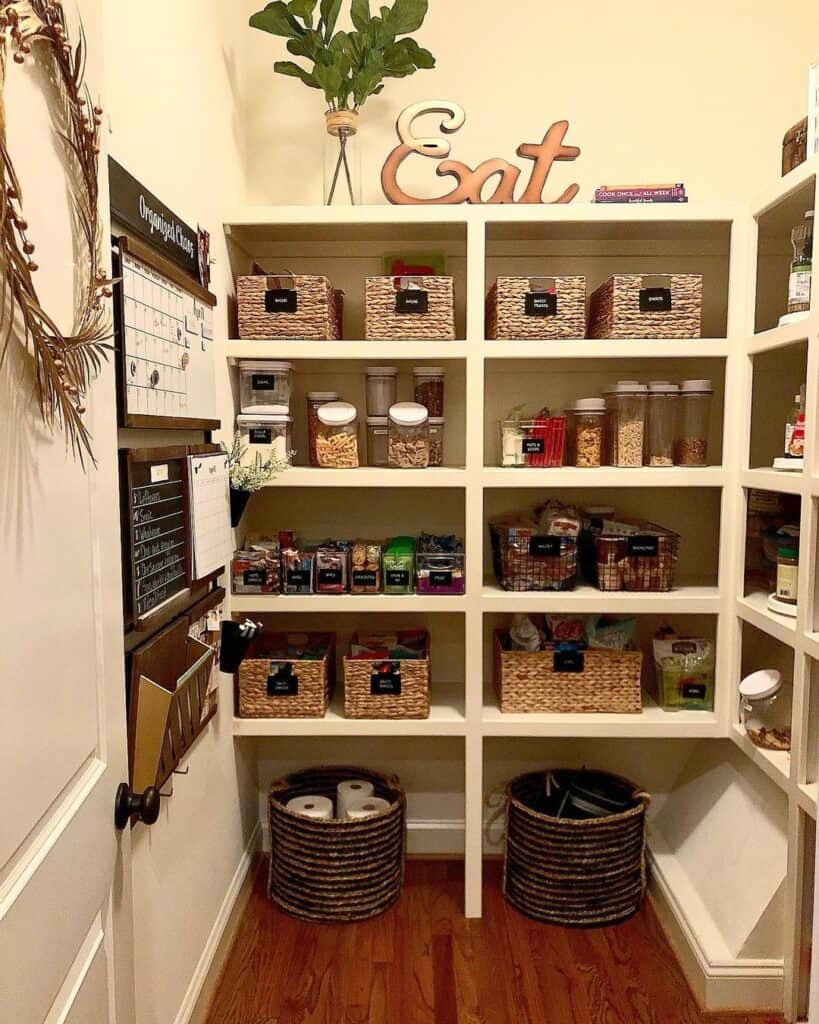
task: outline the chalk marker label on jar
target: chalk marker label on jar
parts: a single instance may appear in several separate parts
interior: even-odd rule
[[[671,311],[672,307],[671,290],[668,288],[656,287],[642,288],[639,294],[639,308],[641,312],[666,312]]]
[[[343,581],[343,574],[341,569],[319,569],[318,574],[318,581],[320,585],[340,585]]]
[[[529,553],[531,557],[557,556],[561,554],[561,538],[550,536],[534,536],[530,538],[529,549]]]
[[[275,391],[276,387],[276,376],[268,374],[251,374],[252,389],[255,391]]]
[[[243,576],[243,582],[245,586],[263,586],[267,580],[267,573],[263,570],[252,569],[244,571]]]
[[[659,537],[655,536],[635,535],[627,538],[627,551],[629,556],[657,557],[659,553]]]
[[[299,587],[309,586],[311,581],[311,574],[310,570],[288,570],[287,577],[288,585]]]
[[[402,314],[416,313],[425,314],[429,312],[429,292],[417,289],[398,290],[396,297],[396,302],[395,313]]]
[[[352,582],[354,586],[375,586],[377,583],[377,572],[373,570],[353,570],[352,575]]]
[[[701,683],[690,683],[683,682],[681,688],[681,696],[686,699],[692,699],[701,700],[705,699],[707,691],[706,685]]]
[[[251,428],[249,431],[249,444],[268,444],[272,443],[272,430],[268,428]]]
[[[377,664],[371,676],[371,696],[398,696],[402,694],[401,667],[398,662],[386,662]]]
[[[584,652],[571,649],[566,650],[556,650],[553,654],[553,671],[567,673],[582,673],[584,670]]]
[[[409,571],[405,570],[386,570],[386,582],[389,587],[408,587],[410,582]]]
[[[265,291],[265,310],[269,313],[294,313],[298,311],[298,293],[292,289],[270,289]]]
[[[525,299],[525,315],[533,317],[549,317],[557,315],[557,293],[546,291],[544,292],[531,292],[526,294]]]
[[[430,570],[429,577],[430,585],[434,587],[448,587],[452,585],[453,574],[451,570]]]
[[[290,697],[298,695],[299,689],[298,677],[293,671],[292,663],[283,663],[271,662],[267,683],[267,694],[271,697]]]
[[[523,438],[521,447],[522,453],[526,455],[540,455],[544,454],[545,448],[545,438]]]

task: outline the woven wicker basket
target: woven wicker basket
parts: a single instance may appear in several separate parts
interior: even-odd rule
[[[520,524],[505,521],[502,516],[490,522],[490,535],[494,573],[500,586],[509,591],[558,590],[562,591],[574,589],[577,577],[577,544],[574,539],[563,537],[550,537],[533,524],[529,527]]]
[[[552,278],[499,277],[486,298],[486,335],[488,339],[511,340],[580,339],[585,338],[586,326],[585,304],[586,290],[586,279],[582,276],[561,276]],[[543,299],[553,293],[553,305]],[[548,308],[547,313],[537,311]]]
[[[383,662],[347,657],[343,658],[344,674],[344,703],[345,717],[353,719],[427,719],[430,713],[430,667],[429,638],[427,634],[425,658]]]
[[[672,590],[674,586],[680,541],[680,536],[672,531],[647,521],[631,520],[631,524],[641,531],[636,534],[601,534],[594,530],[585,530],[583,536],[583,567],[587,576],[603,591],[664,592]],[[646,545],[652,549],[652,553],[645,554]]]
[[[438,276],[418,277],[371,277],[366,280],[366,340],[455,340],[454,278]],[[401,296],[404,292],[414,295],[416,287],[427,296],[424,302],[427,312],[398,312]]]
[[[641,677],[643,656],[641,651],[586,650],[576,651],[561,649],[529,652],[510,649],[506,630],[496,630],[494,637],[494,685],[501,713],[600,713],[637,714],[642,712]]]
[[[277,276],[255,274],[238,278],[237,289],[239,339],[339,340],[342,336],[343,306],[343,292],[333,289],[329,280],[322,276],[290,275]],[[267,308],[267,294],[276,291],[295,292],[295,311],[270,312]]]
[[[536,810],[547,779],[547,773],[536,772],[519,776],[507,785],[507,813],[503,889],[507,900],[525,915],[544,922],[566,926],[597,927],[624,921],[639,909],[646,890],[645,817],[650,798],[628,781],[614,776],[605,776],[632,790],[634,806],[624,812],[585,820],[555,817]],[[563,773],[555,770],[548,776],[559,784]],[[588,772],[589,780],[599,779],[604,773]]]
[[[782,146],[782,176],[793,170],[807,159],[808,118],[805,117],[791,128],[784,136]]]
[[[382,913],[398,899],[403,880],[406,844],[406,799],[397,777],[387,777],[373,771],[356,767],[319,767],[300,771],[274,782],[269,797],[271,852],[269,891],[271,899],[293,916],[310,921],[331,922],[364,920]],[[343,820],[315,821],[287,810],[287,802],[296,796],[321,795],[335,801],[337,783],[350,778],[364,779],[373,783],[374,795],[390,802],[391,808],[382,814],[356,821]]]
[[[335,676],[335,637],[331,634],[310,634],[310,642],[326,644],[326,652],[322,660],[296,661],[272,660],[270,653],[286,645],[286,634],[261,633],[251,644],[238,670],[238,696],[239,718],[323,718],[329,705]]]
[[[589,325],[589,338],[634,339],[655,339],[696,338],[701,337],[702,303],[702,276],[689,274],[651,275],[626,274],[612,276],[592,294],[590,302]]]

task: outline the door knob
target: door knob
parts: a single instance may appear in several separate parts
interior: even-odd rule
[[[145,825],[152,825],[157,821],[160,809],[160,793],[156,786],[149,787],[141,794],[132,792],[128,784],[124,782],[118,786],[115,801],[114,819],[117,830],[123,830],[133,815]]]

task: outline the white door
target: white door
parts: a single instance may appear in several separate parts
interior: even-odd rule
[[[65,450],[64,439],[44,429],[34,399],[31,361],[13,332],[6,359],[0,370],[0,835],[0,1019],[11,1024],[133,1024],[129,835],[115,832],[113,814],[116,785],[127,778],[114,387],[111,364],[92,390],[88,412],[99,468],[84,472]],[[24,194],[26,216],[40,269],[36,276],[39,293],[62,327],[71,323],[75,262],[83,248],[73,246],[68,196],[49,104],[53,99],[35,58],[22,67],[9,61],[5,97],[8,143]],[[102,80],[101,0],[80,0],[89,55],[87,77],[95,99]]]

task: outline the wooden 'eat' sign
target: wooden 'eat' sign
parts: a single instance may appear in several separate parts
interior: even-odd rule
[[[421,115],[435,113],[447,115],[440,126],[442,132],[452,134],[462,127],[466,119],[464,110],[454,102],[430,100],[411,105],[402,112],[397,123],[397,130],[401,143],[391,152],[382,170],[382,185],[385,196],[392,204],[411,205],[459,204],[465,202],[475,204],[543,204],[543,187],[555,161],[574,161],[580,153],[579,147],[563,145],[569,125],[568,121],[555,122],[548,130],[541,143],[523,143],[516,149],[519,157],[534,161],[528,184],[519,199],[515,200],[515,189],[521,174],[520,168],[500,158],[487,159],[474,168],[455,160],[443,160],[451,153],[451,144],[442,137],[415,137],[412,128],[413,122]],[[397,175],[400,165],[413,153],[444,161],[435,169],[439,177],[450,176],[456,178],[457,186],[444,196],[428,199],[414,197],[404,192],[397,183]],[[568,203],[578,194],[580,185],[572,184],[553,202]],[[485,184],[494,177],[500,178],[495,191],[487,200],[481,196]]]

